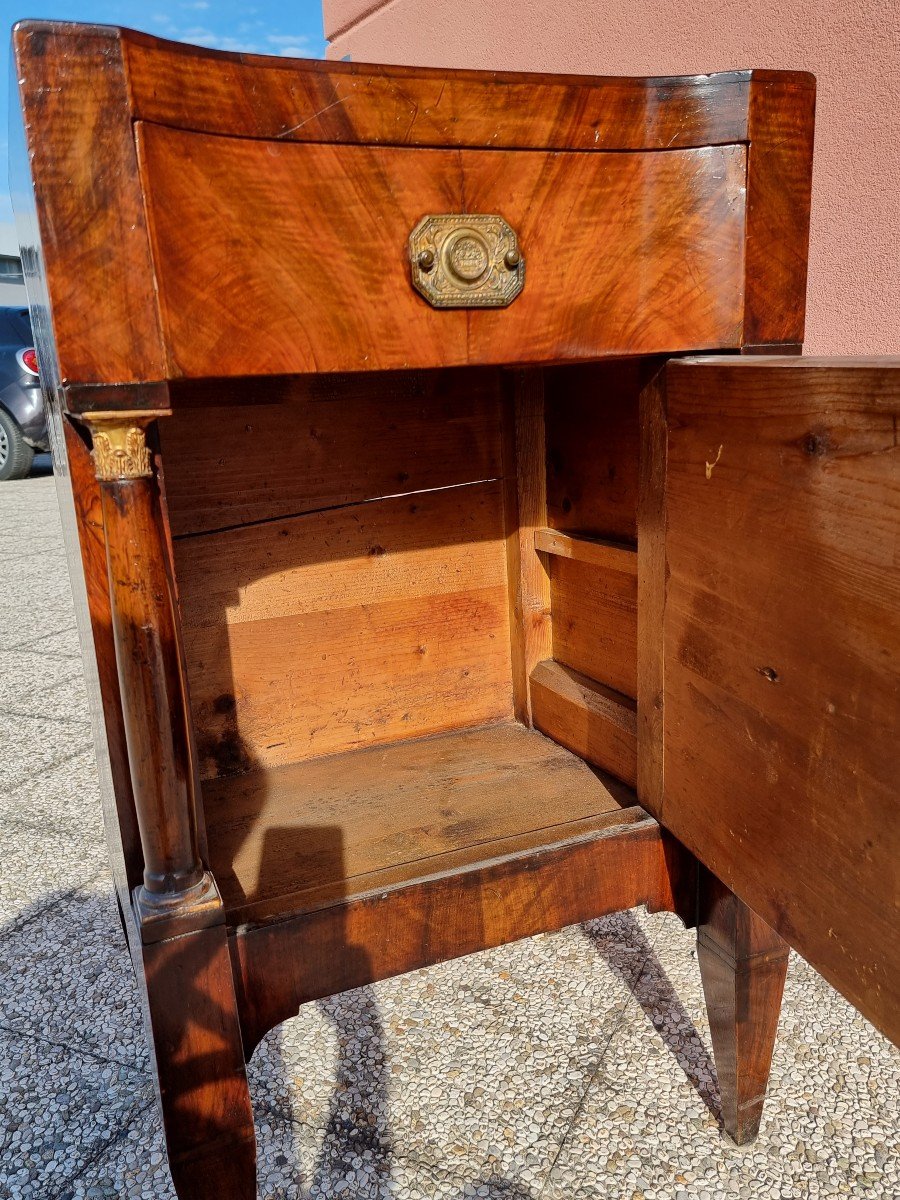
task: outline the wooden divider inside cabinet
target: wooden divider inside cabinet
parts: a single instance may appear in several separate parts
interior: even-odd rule
[[[110,769],[109,834],[157,1060],[169,1157],[179,1197],[254,1197],[254,1132],[244,1064],[262,1034],[313,998],[641,903],[701,924],[717,1042],[728,1065],[723,1125],[742,1141],[755,1134],[777,1017],[777,988],[741,990],[740,981],[782,977],[786,945],[717,883],[642,805],[638,782],[639,398],[671,353],[797,347],[802,339],[814,84],[806,74],[746,71],[693,78],[636,80],[437,71],[267,59],[199,50],[120,30],[27,21],[13,35],[25,135],[16,152],[35,204],[20,212],[43,378],[48,389],[68,541],[78,553],[82,632]]]

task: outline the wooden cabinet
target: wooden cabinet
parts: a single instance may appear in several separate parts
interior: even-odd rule
[[[882,1029],[897,1037],[897,825],[892,806],[898,692],[896,366],[792,359],[802,343],[814,83],[803,73],[749,72],[660,81],[500,75],[257,59],[176,46],[124,30],[25,22],[13,35],[24,127],[18,207],[100,752],[108,762],[107,825],[119,896],[150,1023],[172,1174],[181,1197],[255,1196],[254,1139],[245,1063],[262,1035],[309,999],[637,904],[675,912],[697,932],[729,1135],[747,1142],[759,1124],[789,945],[797,947]],[[430,303],[428,273],[452,290],[449,307]]]

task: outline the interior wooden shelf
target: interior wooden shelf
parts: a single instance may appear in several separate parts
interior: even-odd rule
[[[538,732],[508,722],[310,760],[259,773],[206,781],[203,787],[210,859],[231,924],[266,922],[448,872],[468,870],[486,862],[589,836],[613,825],[630,823],[642,816],[632,792]]]
[[[566,558],[611,570],[619,571],[637,577],[637,547],[621,542],[582,535],[576,536],[550,528],[535,529],[534,538],[535,549],[549,555]]]
[[[530,677],[533,719],[539,729],[586,761],[609,772],[633,788],[637,780],[637,702],[557,661],[546,660],[537,664]]]

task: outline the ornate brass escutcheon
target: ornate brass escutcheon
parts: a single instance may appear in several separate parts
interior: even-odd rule
[[[524,285],[525,264],[519,248],[516,233],[501,216],[493,214],[434,214],[423,217],[410,234],[409,247],[413,285],[433,307],[504,307],[514,300]]]

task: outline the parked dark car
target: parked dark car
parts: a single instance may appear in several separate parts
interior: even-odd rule
[[[49,451],[49,440],[28,309],[20,307],[0,307],[0,481],[24,478],[30,470],[35,452]]]

